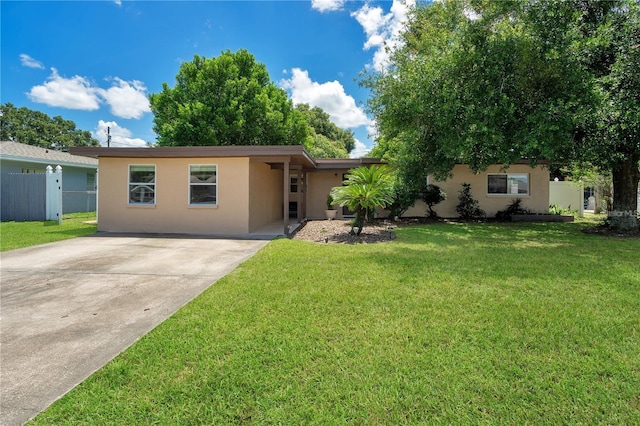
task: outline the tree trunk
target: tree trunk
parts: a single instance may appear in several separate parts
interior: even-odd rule
[[[609,218],[611,226],[622,231],[626,231],[633,230],[638,228],[638,213],[637,209],[638,183],[640,179],[640,169],[638,163],[640,159],[640,155],[632,155],[627,159],[620,162],[615,166],[612,172],[613,182],[613,205],[612,209],[609,213]]]
[[[366,210],[361,207],[357,207],[356,212],[356,216],[354,221],[354,225],[351,230],[351,232],[358,236],[360,235],[364,226]],[[357,228],[357,231],[354,231],[354,228]]]

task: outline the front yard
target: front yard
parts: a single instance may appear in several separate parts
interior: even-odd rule
[[[54,221],[12,222],[0,222],[0,251],[10,250],[72,238],[81,236],[94,234],[97,229],[95,212],[90,212],[86,213],[76,213],[63,215],[63,221],[61,225]]]
[[[582,223],[556,224],[464,224],[448,223],[396,228],[397,239],[388,243],[352,245],[315,243],[284,239],[275,241],[135,344],[35,419],[34,424],[277,424],[432,424],[640,424],[640,240],[581,234]]]

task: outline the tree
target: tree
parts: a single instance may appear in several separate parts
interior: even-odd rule
[[[458,199],[459,203],[456,207],[456,211],[461,219],[465,220],[469,220],[481,218],[486,215],[485,211],[480,208],[478,200],[474,199],[471,193],[471,185],[468,183],[462,183],[462,189],[459,193]]]
[[[162,92],[150,95],[151,108],[154,115],[154,130],[158,135],[157,144],[162,146],[255,145],[282,145],[303,144],[309,130],[301,113],[295,110],[285,91],[271,82],[265,66],[255,60],[254,56],[245,50],[234,52],[226,51],[216,58],[206,58],[195,55],[193,61],[182,64],[176,77],[175,87],[171,88],[164,82]]]
[[[414,206],[416,201],[420,198],[420,192],[414,188],[405,184],[398,175],[396,178],[393,187],[393,201],[388,205],[389,217],[393,219],[402,217],[410,208]]]
[[[438,216],[433,207],[443,201],[447,199],[446,193],[439,186],[432,184],[428,184],[424,189],[421,196],[423,200],[428,207],[428,218],[437,218]]]
[[[364,227],[366,211],[378,207],[384,207],[392,203],[393,199],[393,171],[388,165],[373,165],[368,167],[362,166],[351,170],[345,177],[344,186],[332,188],[331,194],[335,204],[342,206],[347,206],[350,210],[355,211],[356,215],[350,233],[359,235]]]
[[[355,148],[355,139],[352,131],[340,128],[330,121],[330,116],[323,110],[319,107],[310,108],[309,104],[298,104],[295,108],[303,114],[310,129],[304,145],[315,158],[347,158],[349,153]]]
[[[61,150],[76,146],[99,146],[99,141],[92,137],[91,132],[78,129],[73,121],[66,120],[59,116],[50,117],[42,112],[29,109],[25,107],[17,108],[11,103],[0,104],[0,140],[7,141],[13,141],[25,144]]]
[[[403,44],[393,52],[388,70],[366,75],[362,83],[373,91],[368,106],[377,119],[379,133],[384,140],[401,142],[395,152],[398,167],[408,184],[420,185],[428,174],[446,179],[456,163],[466,163],[475,171],[482,171],[492,164],[509,165],[524,158],[534,165],[544,160],[560,164],[589,162],[613,174],[614,196],[613,209],[618,212],[634,211],[640,173],[640,42],[639,5],[632,0],[608,1],[573,0],[561,1],[516,0],[508,2],[457,1],[439,2],[415,8],[403,35]],[[622,214],[611,218],[611,223],[620,229],[637,228],[636,216]]]

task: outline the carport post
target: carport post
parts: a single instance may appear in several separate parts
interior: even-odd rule
[[[306,195],[304,189],[306,176],[303,170],[297,170],[298,188],[298,198],[297,219],[297,223],[301,224],[305,215],[305,199]]]
[[[290,172],[289,170],[290,162],[288,159],[283,162],[284,176],[283,196],[284,200],[283,212],[284,220],[284,234],[287,235],[289,234],[289,198],[290,176]]]

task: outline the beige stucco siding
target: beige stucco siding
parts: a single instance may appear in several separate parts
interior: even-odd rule
[[[333,187],[342,186],[342,176],[343,172],[314,172],[308,173],[307,218],[313,220],[322,219],[326,218],[325,213],[327,196]],[[341,214],[341,208],[337,207],[338,211],[338,218],[342,217]]]
[[[471,194],[478,201],[480,206],[486,213],[488,217],[494,217],[497,211],[505,209],[514,198],[521,198],[525,208],[537,213],[548,212],[549,202],[549,170],[540,166],[532,168],[527,165],[513,165],[506,170],[501,170],[501,165],[490,166],[486,171],[475,174],[465,165],[456,165],[452,172],[454,176],[444,181],[436,181],[431,179],[429,182],[437,185],[447,193],[447,199],[433,208],[441,218],[454,218],[458,216],[455,207],[459,203],[458,198],[459,193],[462,188],[462,183],[471,183]],[[529,178],[529,194],[488,194],[488,174],[505,173],[527,174]],[[404,215],[408,217],[425,216],[428,208],[421,200]]]
[[[100,157],[99,162],[98,231],[110,232],[183,233],[196,234],[244,234],[249,232],[249,158],[122,158]],[[196,164],[217,164],[217,206],[189,206],[189,166]],[[128,205],[128,182],[129,164],[146,165],[155,165],[156,180],[155,190],[156,194],[155,205]]]
[[[264,163],[249,163],[249,215],[250,219],[249,224],[249,231],[254,232],[263,226],[278,220],[283,220],[283,210],[284,172],[281,170],[273,169],[268,165]]]

